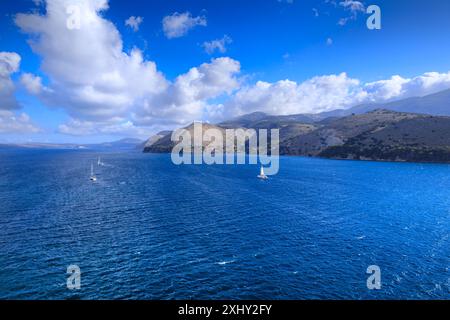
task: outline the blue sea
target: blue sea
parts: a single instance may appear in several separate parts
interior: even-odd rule
[[[258,180],[259,167],[255,165],[216,166],[196,165],[173,165],[168,154],[100,153],[91,151],[12,150],[0,152],[0,299],[450,299],[450,165],[343,161],[292,157],[281,157],[279,174],[266,181]],[[66,286],[68,265],[78,265],[81,270],[81,289],[69,290]],[[375,264],[381,268],[381,290],[367,289],[367,267]],[[91,162],[99,179],[93,183],[89,179]],[[96,165],[99,155],[104,165]]]

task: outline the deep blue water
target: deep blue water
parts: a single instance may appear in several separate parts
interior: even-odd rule
[[[28,151],[6,151],[0,154],[0,298],[7,299],[357,299],[450,299],[450,166],[446,165],[341,161],[288,157],[281,158],[279,174],[268,181],[257,180],[258,166],[176,166],[171,163],[170,156],[134,153],[102,154],[106,167],[96,167],[98,182],[89,182],[90,162],[96,162],[98,153],[67,151]],[[71,291],[66,288],[66,267],[72,264],[80,265],[81,273],[81,290]],[[379,265],[382,273],[382,290],[372,291],[366,287],[368,265]]]

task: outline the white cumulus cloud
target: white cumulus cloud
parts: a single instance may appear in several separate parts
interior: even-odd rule
[[[435,93],[450,88],[450,72],[446,73],[430,72],[411,78],[404,78],[398,75],[392,76],[390,79],[367,83],[363,89],[367,92],[370,100],[375,102],[386,101],[394,99],[400,99],[412,97],[423,96]]]
[[[357,79],[351,78],[345,73],[337,75],[318,76],[300,83],[288,80],[284,80],[273,83],[258,81],[255,85],[242,87],[225,105],[223,109],[225,117],[243,114],[256,111],[260,111],[275,115],[279,114],[283,115],[303,113],[315,113],[340,109],[346,109],[364,103],[382,103],[412,97],[423,96],[439,92],[450,88],[450,72],[446,73],[429,72],[413,78],[406,78],[396,75],[386,80],[364,83]]]
[[[240,63],[230,58],[225,57],[214,59],[209,63],[205,63],[197,67],[191,68],[188,72],[177,77],[166,92],[147,100],[143,108],[139,110],[135,116],[135,122],[139,124],[166,123],[168,120],[175,121],[179,124],[184,124],[194,120],[200,120],[210,112],[214,113],[214,107],[208,104],[209,100],[216,98],[222,95],[231,95],[233,91],[239,88],[240,82],[238,75],[240,71]]]
[[[19,107],[19,106],[14,95],[15,90],[15,86],[11,78],[12,74],[17,72],[19,69],[21,58],[17,53],[11,52],[0,52],[0,109],[15,109]]]
[[[339,5],[352,12],[352,13],[363,12],[365,11],[365,7],[363,3],[359,1],[350,0],[340,1]]]
[[[213,112],[214,108],[209,104],[209,100],[230,93],[239,87],[239,80],[237,76],[240,70],[240,63],[230,58],[220,58],[190,69],[187,73],[179,76],[172,82],[168,80],[158,71],[155,62],[145,60],[139,50],[135,49],[128,53],[124,52],[121,36],[113,24],[102,17],[102,11],[108,9],[108,2],[104,0],[79,0],[80,15],[80,30],[66,28],[66,7],[74,2],[70,0],[47,0],[46,4],[47,8],[45,16],[37,13],[16,15],[15,21],[22,31],[29,34],[31,47],[42,59],[41,69],[48,80],[45,84],[43,79],[30,73],[24,73],[19,81],[28,92],[37,96],[48,106],[63,108],[72,119],[59,127],[59,131],[68,134],[81,134],[131,132],[140,133],[149,128],[163,125],[186,124],[191,121],[201,119],[205,113]]]
[[[48,105],[65,108],[71,117],[102,121],[120,117],[126,117],[129,112],[138,105],[140,100],[147,95],[158,93],[165,90],[167,86],[167,81],[162,74],[158,71],[154,62],[144,60],[142,54],[137,48],[128,53],[124,52],[121,37],[114,25],[110,22],[101,17],[101,11],[109,7],[106,0],[79,0],[77,4],[80,10],[80,30],[66,28],[67,13],[66,8],[74,2],[70,0],[46,0],[47,10],[45,15],[34,14],[17,14],[15,21],[22,31],[30,35],[32,49],[43,59],[41,68],[48,78],[47,90],[38,90],[41,85],[40,80],[30,75],[25,75],[22,81],[33,93],[40,93],[40,96]]]
[[[315,77],[301,83],[288,80],[283,80],[272,83],[258,81],[254,86],[246,87],[238,91],[234,97],[226,104],[226,111],[232,113],[241,114],[256,111],[261,111],[273,114],[286,115],[300,113],[313,113],[327,111],[334,109],[348,107],[355,103],[363,100],[365,96],[361,89],[359,80],[348,77],[346,73],[341,74]]]
[[[201,16],[194,17],[188,12],[180,13],[176,12],[171,15],[164,17],[162,21],[164,33],[168,39],[177,38],[181,37],[187,34],[189,30],[197,26],[207,26],[207,21],[205,17]]]
[[[33,94],[36,95],[40,94],[43,90],[49,90],[43,86],[42,82],[42,78],[38,76],[36,76],[30,73],[23,73],[21,76],[20,81],[21,83],[28,92]]]
[[[30,118],[27,114],[22,112],[16,113],[12,111],[8,110],[0,110],[0,133],[35,133],[41,130],[32,122]]]
[[[202,45],[206,52],[211,55],[212,54],[216,51],[220,52],[221,53],[225,53],[227,49],[226,50],[226,45],[232,43],[232,39],[228,36],[224,34],[224,37],[220,39],[213,40],[208,42],[209,41],[204,42],[203,45]]]
[[[150,133],[149,129],[145,128],[137,127],[129,120],[123,121],[107,121],[103,122],[85,121],[77,119],[71,119],[66,123],[58,126],[58,132],[69,135],[78,136],[101,134],[119,135],[138,136],[144,138],[148,137]]]
[[[137,16],[131,16],[125,21],[125,25],[128,26],[133,29],[133,31],[137,32],[139,29],[140,25],[143,21],[143,17]]]
[[[364,13],[366,9],[365,10],[365,6],[362,2],[358,1],[350,0],[345,0],[340,2],[339,1],[339,5],[345,9],[343,10],[350,12],[350,16],[340,18],[338,22],[338,25],[342,26],[346,25],[349,20],[355,20],[357,17],[359,13]],[[336,3],[333,4],[336,6]]]
[[[11,52],[0,52],[0,133],[27,133],[38,132],[39,130],[32,122],[29,116],[25,113],[17,111],[20,107],[15,96],[15,85],[11,78],[12,74],[18,72],[20,67],[21,57],[17,53]]]

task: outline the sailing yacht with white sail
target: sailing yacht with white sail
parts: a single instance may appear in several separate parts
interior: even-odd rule
[[[97,179],[94,173],[94,170],[92,162],[91,165],[91,173],[90,180],[93,181],[97,181]]]
[[[260,179],[266,180],[269,178],[265,175],[264,171],[264,167],[262,166],[261,165],[260,174],[261,175],[256,176]]]

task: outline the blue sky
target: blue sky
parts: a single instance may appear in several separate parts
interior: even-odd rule
[[[380,102],[429,93],[450,87],[448,53],[450,49],[450,2],[438,0],[355,1],[297,0],[196,1],[192,0],[169,1],[75,0],[97,17],[98,31],[80,30],[91,35],[77,35],[73,42],[79,44],[77,52],[70,48],[70,41],[63,41],[71,57],[57,56],[57,42],[66,39],[75,33],[50,31],[50,25],[58,20],[42,19],[43,28],[26,27],[31,15],[47,17],[45,1],[19,0],[0,3],[0,52],[13,53],[20,55],[20,65],[3,80],[12,82],[17,106],[0,106],[0,125],[0,141],[96,142],[130,136],[144,137],[162,129],[171,128],[201,119],[214,122],[231,116],[254,111],[282,114],[325,111],[368,102]],[[108,48],[116,43],[104,32],[116,32],[123,43],[122,53],[130,57],[134,48],[141,50],[142,62],[133,74],[126,71],[131,61],[115,60]],[[186,16],[190,24],[182,35],[170,38],[162,22],[164,17],[181,18],[174,13]],[[382,11],[382,30],[369,30],[366,26],[366,6],[377,4]],[[107,67],[96,69],[104,61],[110,61],[114,76],[128,83],[116,92],[97,79],[104,79]],[[206,53],[205,42],[223,41],[224,49]],[[76,77],[60,69],[70,65],[78,66],[81,74]],[[134,29],[124,22],[133,15],[144,20]],[[145,66],[146,61],[153,63],[158,73],[152,74]],[[30,39],[38,41],[39,49],[30,47]],[[20,22],[16,18],[19,13],[29,14]],[[48,45],[42,34],[46,34],[54,42]],[[108,1],[109,9],[95,9],[103,4]],[[85,75],[92,71],[92,81]],[[102,43],[93,49],[92,42]],[[111,101],[117,105],[105,108]],[[8,126],[7,121],[18,122]],[[95,67],[88,67],[86,61]]]

